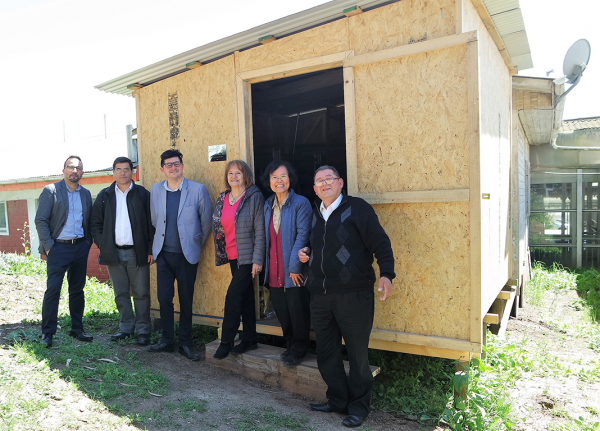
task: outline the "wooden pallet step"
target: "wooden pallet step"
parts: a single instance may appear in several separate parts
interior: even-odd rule
[[[320,400],[325,400],[327,387],[318,370],[316,355],[309,354],[302,359],[301,363],[294,367],[285,367],[280,359],[280,355],[285,349],[258,343],[258,349],[249,351],[240,355],[231,354],[223,360],[217,360],[213,356],[220,344],[220,340],[216,340],[206,345],[206,362],[210,365],[226,369],[249,378],[277,387],[289,392]],[[374,377],[379,373],[381,368],[374,366],[370,366]],[[347,375],[349,371],[349,363],[344,361]]]

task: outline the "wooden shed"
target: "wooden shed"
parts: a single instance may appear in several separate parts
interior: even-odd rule
[[[135,96],[141,180],[146,188],[164,179],[159,169],[159,153],[175,146],[184,153],[185,176],[206,185],[214,201],[222,188],[224,161],[209,157],[209,148],[226,145],[226,159],[245,159],[259,175],[272,159],[288,159],[300,170],[300,192],[312,200],[312,172],[321,164],[337,165],[346,181],[348,193],[371,202],[393,243],[397,276],[391,298],[384,302],[377,301],[371,348],[464,360],[481,351],[485,332],[484,316],[511,278],[512,253],[510,189],[512,114],[512,74],[532,66],[518,0],[443,0],[361,1],[337,0],[187,52],[97,86],[100,90]],[[230,273],[227,267],[214,267],[214,243],[209,239],[200,262],[194,302],[195,322],[219,327]],[[279,326],[259,321],[258,332],[280,334]],[[155,274],[152,280],[154,316],[158,317]]]

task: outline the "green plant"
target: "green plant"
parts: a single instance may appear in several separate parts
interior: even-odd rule
[[[576,279],[577,289],[578,292],[582,297],[586,305],[589,309],[590,315],[594,321],[600,321],[600,273],[594,269],[590,269],[584,271],[577,275]]]
[[[592,421],[580,416],[578,419],[574,419],[566,424],[551,424],[548,428],[549,431],[593,431],[600,430],[600,422],[596,421]]]

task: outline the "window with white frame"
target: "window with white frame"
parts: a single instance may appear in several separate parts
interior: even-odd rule
[[[7,207],[6,202],[0,202],[0,235],[7,235],[9,234],[8,227],[8,222]]]

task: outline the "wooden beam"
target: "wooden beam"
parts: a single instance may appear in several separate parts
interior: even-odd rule
[[[344,67],[343,71],[344,87],[344,102],[346,138],[347,188],[350,195],[357,195],[359,192],[358,180],[357,139],[356,118],[355,95],[355,86],[354,69],[351,67]]]
[[[347,16],[345,17],[349,17],[363,13],[363,10],[358,6],[353,6],[343,10],[343,13]]]
[[[510,279],[506,282],[506,286],[518,286],[518,280],[516,279]]]
[[[202,63],[198,61],[194,61],[186,64],[186,68],[190,69],[194,69],[199,67],[202,66]]]
[[[239,158],[249,164],[250,167],[253,168],[252,133],[251,97],[250,84],[244,81],[238,76],[236,76],[238,123],[239,151]]]
[[[477,30],[457,35],[446,36],[396,47],[359,55],[349,58],[344,61],[344,67],[351,67],[378,62],[399,57],[431,51],[472,42],[477,40]]]
[[[481,290],[482,286],[481,225],[481,202],[480,195],[481,191],[480,176],[480,118],[479,113],[480,109],[479,96],[479,70],[478,41],[467,42],[467,101],[468,133],[467,137],[469,148],[469,177],[470,199],[469,207],[470,215],[470,321],[470,341],[476,343],[482,343],[483,335],[482,330],[483,326],[481,320],[483,312]]]
[[[498,294],[497,299],[504,300],[509,300],[515,293],[516,292],[502,291]]]
[[[497,314],[488,313],[484,316],[483,321],[484,323],[491,324],[498,324],[500,321],[499,315]]]
[[[538,78],[523,77],[517,76],[512,76],[512,87],[513,91],[517,90],[522,91],[527,91],[539,93],[545,93],[554,94],[554,84],[552,79]]]
[[[387,341],[395,343],[408,344],[418,346],[457,350],[477,353],[481,352],[481,344],[459,339],[433,336],[392,331],[391,330],[373,329],[371,333],[371,340]]]
[[[378,193],[359,193],[354,195],[365,200],[371,204],[406,203],[439,202],[468,202],[470,199],[470,193],[469,189],[456,189],[454,190],[441,190],[419,191],[388,192]]]
[[[276,40],[276,37],[272,35],[267,35],[269,36],[265,36],[258,39],[259,43],[260,43],[264,45],[272,42]]]
[[[496,27],[483,1],[484,0],[470,0],[475,8],[483,23],[497,47],[508,69],[515,69],[514,65],[501,36]]]
[[[237,75],[244,81],[251,83],[255,83],[260,82],[308,73],[320,70],[324,70],[342,66],[344,60],[354,53],[351,51],[343,51],[337,53],[321,56],[295,61],[287,63],[238,73]]]
[[[397,343],[372,339],[370,339],[369,348],[381,350],[399,352],[425,356],[453,359],[453,360],[464,361],[468,360],[471,356],[470,352],[462,351],[451,349],[447,349],[425,346],[421,346],[402,343]]]
[[[142,85],[138,83],[133,83],[135,84],[131,84],[127,85],[127,89],[135,90],[143,88],[143,85]]]

